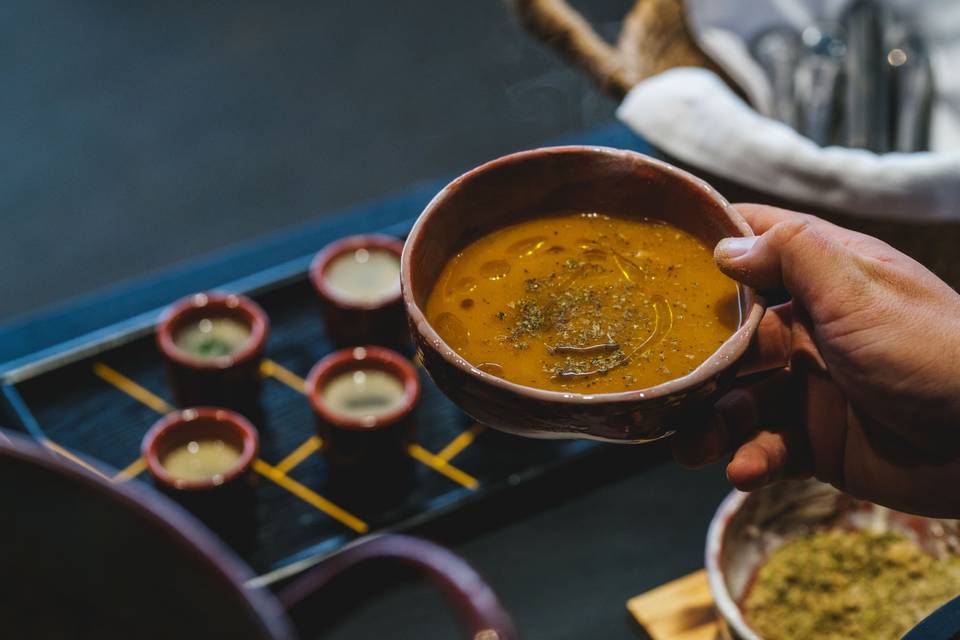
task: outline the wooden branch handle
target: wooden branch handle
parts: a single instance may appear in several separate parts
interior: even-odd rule
[[[704,67],[714,71],[739,93],[739,87],[700,48],[688,28],[683,0],[638,0],[626,17],[616,46],[607,43],[579,13],[564,0],[509,0],[510,5],[528,30],[571,62],[584,70],[602,89],[620,99],[637,83],[667,69],[680,66]]]
[[[554,49],[571,63],[581,68],[606,91],[617,97],[623,97],[638,80],[630,77],[617,49],[602,38],[584,18],[564,0],[507,0],[510,5],[528,31]]]

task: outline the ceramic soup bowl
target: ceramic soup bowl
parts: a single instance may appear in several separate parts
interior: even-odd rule
[[[701,416],[710,398],[731,384],[765,308],[755,292],[745,287],[738,288],[739,324],[737,330],[704,362],[691,373],[652,387],[613,393],[584,394],[542,390],[507,381],[475,368],[444,342],[424,314],[427,299],[446,263],[469,243],[494,230],[522,221],[566,211],[596,211],[627,218],[657,217],[685,230],[712,248],[723,237],[754,235],[742,216],[705,182],[664,162],[630,151],[593,147],[551,147],[512,154],[480,166],[451,182],[426,206],[407,239],[401,262],[401,281],[405,306],[420,361],[441,390],[474,419],[504,431],[538,438],[587,438],[617,442],[646,442],[664,437]]]

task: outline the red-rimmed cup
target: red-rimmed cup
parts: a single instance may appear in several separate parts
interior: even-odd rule
[[[193,294],[174,303],[163,315],[157,329],[157,344],[167,364],[168,378],[175,400],[182,406],[194,406],[205,405],[229,407],[249,414],[255,409],[260,388],[260,366],[269,331],[269,319],[261,307],[245,296],[218,292],[206,292]],[[246,331],[246,338],[227,352],[227,346],[215,351],[216,342],[186,341],[200,334],[203,327],[227,331],[224,335],[239,341]],[[207,353],[199,350],[207,345],[213,345]]]
[[[256,528],[256,515],[252,468],[259,451],[259,437],[256,428],[240,414],[219,407],[195,407],[172,412],[156,422],[143,439],[142,452],[148,470],[158,488],[179,502],[236,548],[243,550],[254,543]],[[194,444],[219,442],[237,452],[236,460],[221,471],[200,479],[196,478],[185,479],[168,469],[170,453]]]
[[[157,482],[165,488],[181,491],[192,491],[211,490],[226,486],[240,479],[249,472],[259,450],[259,438],[257,430],[246,418],[230,410],[214,407],[197,407],[175,411],[165,416],[155,423],[144,437],[142,451],[148,469]],[[163,461],[174,450],[195,441],[222,441],[238,452],[237,461],[227,469],[206,479],[185,480],[174,475],[165,467]]]
[[[310,280],[320,300],[322,316],[331,342],[340,347],[361,344],[372,344],[403,349],[409,341],[400,288],[400,259],[404,243],[393,237],[377,234],[365,234],[347,237],[329,244],[314,257],[310,269]],[[396,265],[395,281],[388,270]],[[384,279],[384,274],[391,277],[389,281]]]
[[[376,345],[344,349],[330,354],[315,365],[308,376],[306,390],[311,407],[315,415],[318,433],[323,440],[323,454],[332,466],[359,468],[382,465],[406,459],[406,449],[412,439],[415,427],[412,414],[420,395],[420,382],[414,365],[397,352]],[[359,374],[367,377],[358,383]]]

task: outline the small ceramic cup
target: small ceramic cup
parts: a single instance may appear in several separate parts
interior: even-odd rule
[[[340,350],[329,355],[314,366],[307,379],[306,392],[315,416],[318,433],[323,440],[323,454],[332,467],[351,467],[361,470],[393,464],[407,459],[406,448],[412,439],[415,425],[411,415],[420,396],[420,383],[415,367],[401,355],[391,350],[375,346],[367,346]]]
[[[246,296],[215,292],[193,294],[173,304],[164,314],[157,328],[157,344],[166,362],[169,382],[175,400],[181,406],[207,405],[228,407],[249,414],[255,410],[261,385],[260,364],[269,332],[269,320],[262,308]]]
[[[657,217],[682,228],[712,248],[723,237],[754,235],[744,219],[725,199],[705,182],[667,163],[630,151],[596,147],[553,147],[517,153],[489,162],[457,178],[438,193],[421,214],[408,237],[401,262],[403,297],[416,347],[424,367],[440,389],[474,419],[504,431],[539,438],[586,438],[616,442],[648,442],[668,435],[688,424],[703,419],[708,402],[731,384],[763,314],[765,305],[751,288],[738,287],[739,326],[732,336],[691,373],[652,387],[614,393],[586,394],[542,390],[510,382],[478,369],[463,358],[441,338],[424,313],[428,297],[448,261],[472,241],[508,225],[564,211],[601,212],[628,218]]]
[[[175,411],[162,418],[152,426],[143,440],[142,451],[149,470],[158,483],[164,487],[179,491],[199,491],[216,489],[241,480],[250,470],[259,448],[258,432],[246,418],[229,410],[212,407],[199,407]],[[190,477],[179,476],[164,464],[171,454],[185,447],[188,454],[196,454],[194,450],[207,443],[222,443],[236,454],[234,461],[221,471],[202,478],[194,476],[203,475],[202,469],[193,468],[189,471]],[[221,462],[233,456],[217,456],[216,462],[208,464],[205,468],[214,468]],[[189,461],[181,464],[191,465]]]
[[[236,548],[242,549],[251,545],[255,532],[255,513],[252,468],[259,451],[259,438],[257,430],[246,418],[230,410],[213,407],[198,407],[175,411],[157,421],[143,438],[142,451],[149,472],[158,488],[179,502]]]
[[[347,237],[330,244],[317,254],[310,267],[310,279],[320,301],[322,315],[328,336],[333,344],[342,347],[364,344],[371,344],[401,349],[409,343],[399,284],[399,263],[404,244],[396,238],[377,234],[368,234]]]

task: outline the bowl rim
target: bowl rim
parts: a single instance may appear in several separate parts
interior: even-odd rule
[[[27,463],[43,469],[50,474],[65,479],[100,498],[104,498],[155,529],[157,533],[196,563],[200,565],[224,587],[232,592],[252,616],[262,637],[274,640],[298,640],[289,619],[279,600],[269,589],[251,584],[256,577],[251,567],[227,544],[181,505],[145,483],[133,482],[118,482],[108,477],[102,477],[64,459],[24,435],[0,429],[0,462],[12,459]]]
[[[194,293],[176,301],[164,311],[156,330],[156,340],[161,353],[169,360],[185,367],[204,370],[224,370],[254,359],[262,352],[269,334],[270,323],[266,312],[255,302],[244,295],[217,291],[207,291]],[[238,351],[221,357],[206,359],[193,357],[176,345],[175,336],[180,324],[186,321],[190,316],[205,310],[242,320],[250,327],[250,337]]]
[[[142,444],[142,453],[152,476],[164,486],[180,491],[201,491],[217,489],[229,484],[251,469],[259,451],[259,437],[256,428],[243,416],[227,409],[216,407],[192,407],[174,411],[160,418],[150,429],[144,437]],[[160,460],[159,451],[161,441],[178,430],[196,421],[204,421],[238,433],[243,444],[239,459],[229,470],[222,474],[222,482],[216,484],[212,479],[196,480],[182,480],[169,473]]]
[[[721,502],[711,520],[707,534],[705,552],[705,566],[710,590],[716,607],[722,619],[732,626],[736,634],[744,640],[763,640],[760,636],[748,626],[739,607],[727,588],[720,562],[728,525],[743,506],[750,494],[734,489]]]
[[[745,237],[755,235],[741,214],[715,189],[705,181],[677,167],[638,152],[601,146],[567,145],[563,146],[535,148],[506,155],[487,162],[457,177],[435,195],[417,218],[407,238],[401,259],[401,289],[406,310],[414,330],[431,344],[445,361],[482,384],[491,385],[504,391],[551,403],[578,404],[632,403],[667,398],[699,387],[723,371],[730,363],[738,361],[746,352],[766,307],[759,295],[750,287],[737,283],[738,296],[747,308],[747,314],[741,314],[740,326],[709,357],[690,373],[650,387],[619,392],[591,393],[552,391],[514,383],[482,371],[467,361],[446,343],[428,321],[424,312],[414,298],[412,288],[412,252],[422,239],[425,223],[448,197],[464,183],[486,172],[508,165],[517,164],[548,155],[581,154],[606,156],[629,162],[638,162],[681,179],[692,188],[697,189],[720,206],[730,221]]]
[[[387,251],[401,258],[404,245],[398,238],[384,234],[369,233],[348,236],[332,242],[319,251],[311,261],[308,271],[311,283],[316,293],[325,301],[342,309],[356,311],[374,311],[398,304],[402,298],[401,290],[397,290],[389,295],[371,302],[361,302],[344,296],[329,284],[325,276],[330,265],[334,259],[350,251],[361,249],[375,249]]]
[[[421,389],[419,377],[413,364],[399,353],[390,349],[373,345],[343,348],[326,356],[314,365],[306,379],[305,390],[310,406],[316,416],[327,424],[337,428],[353,431],[368,432],[382,430],[399,422],[411,413],[419,400]],[[350,417],[331,410],[321,398],[321,390],[330,379],[339,374],[363,368],[379,369],[398,378],[404,386],[402,404],[388,413],[378,416],[372,416],[370,420]]]

